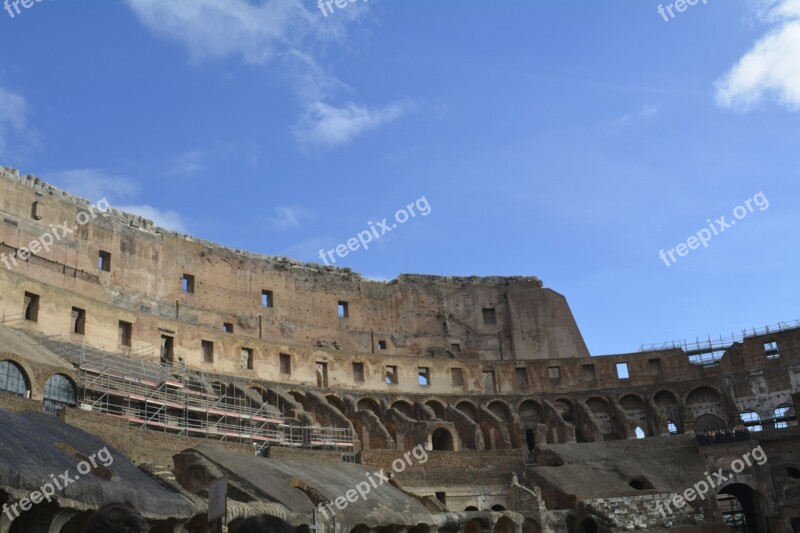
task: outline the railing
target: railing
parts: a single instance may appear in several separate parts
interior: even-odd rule
[[[719,339],[712,339],[709,335],[708,339],[700,340],[698,337],[693,343],[685,340],[669,341],[660,344],[640,345],[639,352],[656,351],[670,349],[682,349],[689,355],[696,355],[718,351],[725,349],[738,342],[742,342],[747,338],[800,328],[800,319],[795,321],[783,322],[761,328],[752,328],[749,330],[743,330],[740,335],[731,334],[728,338],[720,336]]]

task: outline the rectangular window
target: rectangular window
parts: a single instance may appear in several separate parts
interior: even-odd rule
[[[72,318],[72,332],[76,334],[84,335],[85,333],[86,311],[82,309],[76,307],[72,307],[71,320]]]
[[[457,354],[461,352],[461,347],[459,343],[453,343],[449,346],[451,346],[451,352],[454,352],[452,353]]]
[[[261,303],[262,307],[267,308],[273,308],[274,302],[273,291],[267,290],[262,290]]]
[[[352,363],[353,381],[356,382],[365,382],[364,367],[363,363],[359,362]]]
[[[347,318],[349,315],[348,302],[344,301],[339,301],[338,304],[338,317],[341,318]]]
[[[427,367],[418,367],[418,383],[422,386],[426,386],[430,385],[430,369]]]
[[[495,374],[493,370],[486,370],[482,372],[482,378],[483,390],[484,394],[494,394],[497,387],[496,386]]]
[[[650,375],[654,377],[658,377],[662,375],[661,359],[658,358],[654,359],[648,359],[648,363]]]
[[[98,270],[107,272],[111,272],[111,253],[100,250],[98,257]]]
[[[629,379],[629,371],[627,363],[616,363],[616,367],[618,379],[622,380]]]
[[[280,354],[279,357],[280,369],[280,373],[286,375],[291,375],[291,356],[288,354]]]
[[[242,369],[250,370],[254,370],[254,351],[250,348],[242,347],[240,353]]]
[[[583,369],[582,375],[584,381],[594,381],[596,376],[595,371],[595,366],[592,364],[586,364],[588,365],[583,365],[582,369]]]
[[[527,367],[517,367],[515,371],[516,384],[519,389],[523,389],[527,388],[529,383]]]
[[[387,348],[387,344],[385,340],[379,340],[378,343],[378,350],[386,350]]]
[[[201,345],[203,356],[203,363],[214,363],[214,343],[210,341],[202,340]]]
[[[550,379],[553,380],[560,380],[561,376],[560,375],[560,367],[558,366],[552,366],[548,367],[548,374]]]
[[[317,382],[317,386],[319,387],[328,388],[328,370],[326,362],[317,362],[316,365]]]
[[[398,384],[398,374],[396,366],[386,366],[385,378],[386,384]]]
[[[182,292],[190,294],[195,292],[195,277],[192,275],[184,274],[182,278]]]
[[[37,200],[33,202],[32,207],[32,218],[39,221],[42,217],[43,209],[43,203]]]
[[[226,333],[233,333],[234,331],[234,327],[232,323],[224,323],[223,326],[223,331]]]
[[[34,293],[24,292],[24,318],[29,321],[38,322],[38,316],[40,301],[40,296]]]
[[[483,320],[484,324],[489,325],[496,324],[496,312],[494,308],[484,308],[482,310]]]
[[[764,343],[763,348],[764,346],[764,351],[767,359],[779,359],[780,355],[777,342],[772,342]]]
[[[124,347],[131,347],[132,343],[132,323],[124,321],[119,321],[118,325],[119,335],[119,344]]]
[[[452,368],[451,371],[452,385],[455,387],[463,387],[464,385],[463,372],[462,368]]]

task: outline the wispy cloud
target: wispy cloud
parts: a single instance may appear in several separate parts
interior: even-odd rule
[[[183,216],[171,210],[163,210],[145,203],[132,203],[124,205],[129,202],[136,202],[140,195],[140,188],[137,182],[130,179],[95,169],[75,169],[64,171],[48,173],[48,178],[56,185],[72,193],[85,198],[93,203],[105,198],[117,210],[133,213],[151,220],[157,225],[167,229],[187,234],[187,226]]]
[[[274,215],[271,220],[274,227],[279,230],[296,229],[301,228],[301,219],[308,217],[311,214],[303,208],[296,206],[279,206],[274,209]]]
[[[616,120],[614,124],[618,126],[628,126],[638,121],[645,121],[650,120],[656,117],[658,113],[658,108],[651,105],[644,105],[638,112],[625,115]]]
[[[366,131],[377,128],[402,116],[406,112],[408,105],[401,103],[395,103],[374,111],[350,102],[343,107],[336,107],[321,101],[317,101],[308,105],[294,131],[296,138],[303,144],[313,144],[330,147],[344,144]]]
[[[28,117],[30,110],[26,99],[21,95],[6,89],[0,87],[0,155],[8,157],[9,155],[8,141],[12,139],[18,142],[22,142],[34,144],[37,142],[35,135],[30,129],[28,125]]]
[[[166,171],[166,175],[171,177],[190,176],[195,174],[203,170],[204,166],[203,162],[205,155],[201,150],[192,150],[174,157],[169,162]]]
[[[800,110],[800,0],[768,0],[761,3],[759,14],[761,19],[773,25],[772,29],[763,37],[731,68],[729,72],[715,83],[715,101],[721,107],[745,111],[751,109],[766,98],[771,98],[791,110]]]
[[[322,66],[315,53],[324,44],[343,41],[348,26],[363,17],[369,7],[366,2],[352,3],[345,9],[337,10],[336,17],[325,17],[315,8],[307,9],[302,0],[266,0],[257,4],[242,0],[170,0],[126,0],[129,6],[143,23],[158,35],[185,44],[193,61],[237,57],[248,64],[270,67],[276,75],[285,77],[294,90],[302,106],[302,114],[295,128],[296,139],[303,145],[310,143],[331,147],[345,144],[363,132],[391,122],[402,114],[403,105],[394,103],[379,110],[351,104],[338,107],[327,103],[333,101],[339,92],[353,92],[351,88]]]

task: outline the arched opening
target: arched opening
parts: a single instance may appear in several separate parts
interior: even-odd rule
[[[408,530],[408,533],[429,533],[430,529],[430,527],[426,524],[424,524],[420,523],[413,527]]]
[[[597,523],[594,519],[590,518],[586,518],[581,524],[581,533],[598,533],[598,527]]]
[[[7,392],[21,396],[27,397],[30,389],[30,381],[22,368],[14,362],[9,360],[0,362],[0,391]]]
[[[729,527],[731,532],[744,533],[755,533],[759,531],[757,505],[751,488],[743,484],[731,484],[720,490],[717,496],[717,502],[725,523]]]
[[[637,426],[635,429],[635,434],[637,439],[644,439],[646,435],[644,431],[641,427]]]
[[[476,520],[470,520],[464,524],[463,529],[463,533],[480,533],[482,529],[480,522]]]
[[[695,429],[696,433],[715,431],[721,430],[725,428],[725,422],[719,417],[712,414],[706,414],[698,417],[695,421]]]
[[[790,478],[796,479],[800,479],[800,469],[793,467],[787,467],[787,476]]]
[[[405,401],[400,400],[395,402],[391,404],[391,408],[394,408],[405,416],[413,419],[413,410],[411,404]]]
[[[677,398],[672,392],[664,390],[657,393],[653,396],[653,401],[659,416],[672,422],[677,429],[680,425],[677,423],[680,419],[680,411]],[[669,428],[668,432],[673,433]]]
[[[471,420],[476,421],[478,419],[476,407],[470,402],[466,401],[462,401],[455,405],[457,409],[469,417]]]
[[[343,414],[347,411],[343,400],[337,396],[333,395],[327,395],[326,398],[329,404],[336,408]]]
[[[374,413],[379,419],[382,418],[382,410],[379,403],[375,400],[371,398],[363,398],[357,402],[357,407],[358,411],[369,411]]]
[[[478,510],[478,508],[474,506],[469,506],[464,509],[465,512],[477,512]]]
[[[499,401],[494,401],[488,404],[487,408],[501,420],[510,426],[512,420],[510,408],[504,403]]]
[[[311,412],[310,404],[304,394],[300,392],[296,391],[292,391],[288,393],[294,400],[302,406],[304,411]]]
[[[454,451],[454,440],[452,434],[446,428],[438,428],[433,433],[431,438],[432,444],[432,449],[435,451]]]
[[[494,532],[499,533],[515,533],[516,529],[514,524],[512,520],[506,516],[502,516],[496,523],[494,528]],[[497,505],[491,509],[499,511],[506,510],[502,506]],[[500,509],[495,509],[495,507],[499,508]]]
[[[679,430],[677,426],[673,421],[669,420],[667,420],[667,430],[670,434],[674,435],[679,433]]]
[[[364,524],[359,524],[352,528],[350,532],[351,533],[368,533],[370,532],[370,528]]]
[[[774,411],[774,416],[775,420],[774,427],[776,429],[783,429],[788,428],[792,417],[793,417],[792,408],[790,405],[782,405],[777,407]]]
[[[491,507],[492,511],[499,512],[505,511],[506,510],[504,506],[497,504]]]
[[[686,401],[686,412],[689,420],[696,420],[695,431],[698,431],[697,424],[700,418],[706,415],[713,415],[722,421],[722,427],[725,427],[727,418],[726,412],[723,405],[721,394],[716,390],[708,386],[704,386],[693,389],[687,396]],[[713,428],[717,430],[722,428]]]
[[[565,422],[572,423],[574,424],[575,421],[573,405],[568,399],[561,398],[554,401],[553,405],[560,415]]]
[[[618,401],[625,412],[627,418],[634,421],[639,427],[644,428],[648,427],[644,401],[640,396],[633,394],[626,394]]]
[[[637,490],[647,490],[655,488],[646,478],[642,476],[638,476],[630,481],[628,485]]]
[[[740,414],[740,418],[749,431],[757,432],[764,430],[760,422],[761,419],[758,413],[754,411],[746,411],[741,413]]]
[[[44,389],[44,410],[49,413],[54,413],[58,410],[65,407],[77,407],[77,389],[75,385],[67,376],[60,374],[55,374],[47,380]]]
[[[429,400],[424,404],[432,409],[436,418],[441,420],[445,420],[445,406],[441,402],[434,400]]]
[[[613,421],[609,404],[604,398],[594,397],[586,400],[585,402],[594,416],[596,422],[598,426],[606,435],[614,432]]]
[[[531,518],[525,518],[522,525],[522,533],[541,533],[541,528],[537,522]]]

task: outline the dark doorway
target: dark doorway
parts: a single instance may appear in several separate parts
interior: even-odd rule
[[[171,366],[174,362],[174,337],[166,335],[161,335],[161,361],[162,365],[166,365]]]

